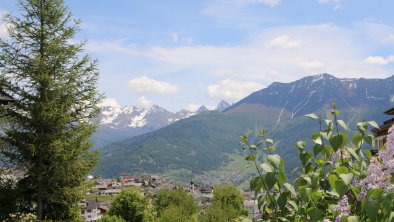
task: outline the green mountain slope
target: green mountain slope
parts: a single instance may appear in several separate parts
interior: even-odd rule
[[[145,172],[158,173],[170,170],[181,169],[188,169],[194,174],[200,174],[204,171],[215,169],[228,162],[227,153],[239,150],[239,136],[255,125],[257,120],[256,116],[242,116],[232,113],[206,112],[177,122],[167,127],[158,130],[154,132],[112,144],[103,148],[102,153],[102,160],[96,172],[106,176],[114,176],[125,172],[134,173]]]

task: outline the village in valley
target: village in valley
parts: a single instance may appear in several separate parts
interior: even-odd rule
[[[111,201],[122,189],[131,188],[138,188],[143,196],[148,196],[152,198],[162,189],[182,189],[188,192],[193,197],[196,199],[202,210],[208,207],[212,201],[214,186],[206,184],[195,184],[192,180],[189,185],[180,184],[157,175],[141,175],[139,176],[123,175],[116,179],[106,179],[98,177],[96,178],[90,175],[88,176],[88,180],[92,186],[87,191],[87,199],[79,203],[81,210],[81,217],[87,222],[96,222],[104,215],[108,212]],[[249,216],[253,218],[259,214],[258,212],[257,203],[254,199],[254,194],[249,190],[242,190],[241,193],[244,198],[244,206],[249,210]]]

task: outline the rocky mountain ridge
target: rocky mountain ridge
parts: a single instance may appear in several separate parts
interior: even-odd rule
[[[157,105],[154,105],[149,108],[141,108],[133,106],[117,107],[106,106],[102,107],[102,110],[95,121],[99,124],[95,134],[92,136],[95,147],[100,147],[116,141],[154,131],[161,128],[169,125],[175,122],[192,116],[201,113],[210,111],[205,106],[201,106],[198,110],[194,111],[182,110],[178,112],[171,112]],[[224,108],[228,102],[222,101],[218,104],[218,108]]]

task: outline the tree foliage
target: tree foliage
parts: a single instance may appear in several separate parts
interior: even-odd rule
[[[174,205],[169,205],[171,206],[166,207],[161,213],[160,217],[157,220],[157,222],[197,222],[197,218],[195,214],[191,215],[187,215],[182,207]]]
[[[200,216],[200,222],[224,222],[231,221],[241,216],[248,216],[248,210],[244,207],[243,203],[244,199],[239,190],[234,185],[230,184],[220,185],[215,187],[213,193],[214,195],[212,203],[208,208],[204,214]]]
[[[185,191],[181,189],[162,189],[157,193],[156,198],[155,205],[158,217],[161,217],[163,213],[167,208],[175,206],[176,208],[172,208],[172,212],[178,211],[178,210],[182,212],[182,215],[191,216],[197,213],[198,211],[198,206],[196,200]]]
[[[112,202],[109,209],[109,215],[119,216],[128,222],[147,222],[153,220],[153,214],[152,214],[149,201],[142,195],[140,190],[135,188],[131,188],[129,189],[125,189],[120,192],[115,198]]]
[[[83,43],[75,43],[73,39],[78,29],[78,21],[75,21],[62,0],[20,0],[19,5],[21,13],[19,17],[8,15],[6,19],[9,34],[9,38],[0,40],[0,89],[16,99],[13,104],[2,109],[2,115],[9,117],[5,134],[1,139],[8,146],[3,146],[1,151],[4,156],[11,160],[15,167],[22,169],[25,175],[17,184],[21,197],[18,201],[23,208],[17,209],[22,212],[36,212],[38,219],[51,219],[67,221],[79,219],[79,210],[76,203],[82,198],[81,186],[87,174],[97,162],[97,155],[88,151],[91,146],[89,136],[94,132],[95,126],[90,120],[99,112],[97,104],[101,97],[96,88],[98,73],[95,62],[86,55],[82,55]]]

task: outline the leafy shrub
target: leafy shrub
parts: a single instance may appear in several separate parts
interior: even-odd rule
[[[298,174],[295,180],[290,182],[285,171],[285,164],[282,158],[274,153],[276,146],[273,140],[268,138],[265,130],[259,132],[257,143],[250,142],[249,136],[245,135],[241,137],[241,143],[250,154],[245,158],[252,163],[257,170],[258,176],[251,178],[250,185],[258,200],[258,205],[262,215],[262,221],[388,221],[394,221],[394,126],[390,128],[386,145],[377,156],[372,156],[370,151],[362,148],[374,146],[374,137],[368,133],[368,126],[378,127],[374,121],[362,122],[357,123],[356,127],[358,132],[354,133],[343,120],[337,119],[340,114],[334,103],[330,119],[323,119],[315,114],[308,114],[307,117],[318,121],[320,129],[311,135],[312,146],[308,147],[305,141],[299,141],[296,146],[302,166],[298,170]]]

